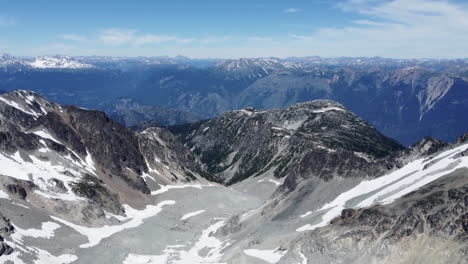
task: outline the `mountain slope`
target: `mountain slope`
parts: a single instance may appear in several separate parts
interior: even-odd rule
[[[232,184],[243,180],[247,178],[264,174],[270,174],[277,178],[288,177],[292,189],[294,184],[293,178],[298,177],[306,178],[313,177],[329,179],[335,176],[353,177],[355,175],[376,175],[375,165],[382,158],[396,151],[404,149],[398,143],[382,135],[361,119],[336,102],[324,100],[319,100],[295,105],[283,109],[263,110],[256,110],[249,108],[237,111],[227,112],[216,118],[187,125],[170,127],[169,130],[177,135],[206,165],[210,172],[217,175],[217,180],[226,184]],[[346,162],[341,161],[346,158]]]
[[[428,137],[406,149],[380,133],[336,101],[321,100],[298,104],[284,109],[261,110],[247,109],[228,112],[215,119],[171,128],[177,136],[162,128],[141,127],[137,132],[132,132],[99,111],[55,104],[32,92],[18,91],[0,95],[0,262],[27,263],[179,263],[305,263],[313,261],[320,263],[380,263],[384,261],[422,263],[464,263],[467,256],[466,201],[468,161],[468,133],[452,144]],[[203,177],[231,185],[225,186],[206,182]],[[203,159],[204,164],[186,147],[192,147]],[[186,140],[184,146],[177,138]]]
[[[123,214],[120,202],[126,202],[138,207],[146,204],[147,196],[158,184],[175,183],[182,183],[201,179],[196,172],[204,170],[195,159],[187,160],[185,155],[190,155],[186,149],[179,145],[162,129],[150,129],[136,134],[107,117],[104,113],[94,110],[88,110],[73,106],[62,106],[48,101],[34,93],[27,91],[18,91],[0,95],[1,159],[3,169],[1,174],[11,181],[21,180],[21,185],[26,185],[25,194],[39,194],[40,200],[54,198],[74,203],[83,199],[93,202],[97,199],[103,208],[115,214]],[[51,213],[66,217],[67,211],[60,212],[51,207]],[[86,212],[81,211],[82,220],[91,222],[95,219],[88,219]],[[148,143],[155,147],[148,150]],[[177,160],[182,156],[185,160]],[[80,213],[79,209],[75,214]]]

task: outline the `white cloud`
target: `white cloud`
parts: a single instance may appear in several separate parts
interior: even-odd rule
[[[314,38],[312,36],[308,36],[293,34],[288,35],[293,38],[293,39],[307,41],[312,41]]]
[[[65,40],[78,41],[85,41],[86,39],[86,37],[81,35],[75,34],[66,34],[61,37]]]
[[[100,37],[99,35],[99,40],[107,44],[114,45],[119,45],[128,43],[132,42],[135,38],[135,30],[124,29],[114,28],[110,28],[112,29],[107,29],[102,31]]]
[[[386,23],[382,23],[369,20],[363,19],[365,20],[357,20],[351,21],[355,24],[361,25],[374,26],[382,26],[386,25]]]
[[[328,55],[337,56],[343,55],[348,56],[374,56],[397,57],[468,57],[468,49],[466,45],[468,41],[468,8],[448,1],[398,0],[387,1],[369,0],[353,0],[345,3],[360,3],[359,8],[352,10],[365,18],[365,19],[351,21],[351,25],[344,27],[332,27],[322,28],[313,34],[306,36],[290,35],[294,40],[307,42],[309,46],[314,47]]]
[[[286,13],[296,13],[301,11],[301,9],[295,8],[286,8],[288,9],[284,9],[283,12]]]
[[[163,42],[172,41],[176,40],[177,38],[175,36],[161,35],[159,35],[147,34],[139,37],[135,37],[134,41],[133,39],[134,44],[138,45],[149,44],[158,44]]]
[[[247,38],[248,41],[259,42],[270,41],[274,40],[270,37],[256,36],[252,36]]]
[[[198,42],[202,44],[206,44],[217,43],[225,42],[233,39],[233,37],[231,36],[210,36],[206,37],[198,38],[197,41]]]
[[[16,19],[10,16],[6,15],[1,15],[0,13],[0,26],[11,26],[16,24]]]
[[[183,44],[190,43],[197,40],[194,38],[180,38],[176,36],[172,35],[164,35],[150,34],[138,35],[136,30],[126,29],[113,28],[111,29],[107,29],[102,31],[99,37],[99,41],[112,45],[116,45],[131,44],[137,46],[151,44],[159,44],[169,42],[174,42]]]

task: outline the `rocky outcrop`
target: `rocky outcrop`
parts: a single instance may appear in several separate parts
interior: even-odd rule
[[[458,171],[401,198],[390,205],[376,205],[370,208],[356,209],[346,209],[342,211],[341,216],[333,220],[330,225],[305,234],[294,242],[294,247],[300,247],[303,253],[320,263],[332,262],[337,263],[359,263],[363,261],[374,263],[395,258],[398,254],[403,262],[413,259],[416,263],[422,263],[424,256],[420,253],[425,252],[431,256],[430,263],[463,263],[462,259],[466,257],[468,236],[468,170]],[[431,243],[432,253],[423,249],[419,252],[414,250],[419,246]]]
[[[3,255],[9,255],[13,253],[13,249],[8,243],[4,242],[4,237],[8,237],[9,236],[14,232],[14,228],[9,219],[0,214],[0,257]]]
[[[138,142],[136,136],[122,125],[108,118],[103,112],[91,110],[85,110],[78,107],[68,106],[65,111],[70,115],[69,120],[70,124],[79,135],[82,142],[96,161],[107,174],[113,175],[121,178],[132,187],[145,193],[150,192],[140,175],[148,170],[143,157],[139,151]],[[133,173],[128,173],[129,168]]]
[[[420,155],[429,155],[437,152],[449,146],[449,144],[443,141],[436,139],[432,137],[425,137],[420,141],[414,144],[410,147],[412,151],[417,153]]]
[[[210,174],[206,172],[204,166],[192,152],[176,140],[176,138],[166,129],[155,127],[150,127],[137,134],[140,150],[148,165],[150,170],[165,171],[171,183],[184,182],[190,182],[198,179],[196,175],[201,175],[208,179],[213,178]]]

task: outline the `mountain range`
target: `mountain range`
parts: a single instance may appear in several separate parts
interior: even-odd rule
[[[431,137],[425,137],[407,147],[384,135],[342,103],[324,99],[292,104],[288,107],[257,110],[251,107],[226,112],[216,117],[192,123],[153,127],[150,123],[130,129],[107,116],[104,112],[55,103],[32,91],[18,90],[0,94],[0,262],[9,263],[261,263],[465,263],[467,258],[468,220],[468,134],[461,135],[450,143]]]
[[[103,110],[125,124],[133,125],[143,121],[173,120],[166,125],[179,124],[215,117],[226,111],[251,107],[258,109],[283,108],[293,104],[318,99],[327,99],[337,101],[366,120],[384,134],[408,146],[425,136],[431,136],[451,142],[468,129],[464,116],[468,94],[468,63],[466,59],[441,60],[426,59],[412,60],[376,58],[327,58],[315,57],[293,58],[248,58],[231,60],[211,59],[191,59],[184,57],[141,57],[133,58],[52,56],[48,57],[22,58],[4,54],[0,58],[0,89],[10,91],[17,89],[34,90],[50,100],[65,104],[76,104],[84,107]],[[132,100],[132,110],[124,113],[118,105],[122,105],[122,98]],[[135,110],[149,109],[154,114],[142,114]]]

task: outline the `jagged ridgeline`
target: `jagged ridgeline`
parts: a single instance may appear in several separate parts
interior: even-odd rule
[[[195,153],[207,167],[208,171],[214,175],[216,181],[231,185],[247,178],[270,174],[277,178],[287,178],[288,188],[294,189],[297,178],[307,178],[318,177],[326,180],[336,176],[346,177],[365,176],[375,176],[384,170],[376,164],[386,163],[385,158],[393,153],[405,149],[399,143],[381,134],[367,123],[337,102],[326,100],[317,100],[310,102],[297,104],[283,109],[257,110],[250,108],[227,112],[216,118],[191,124],[168,127],[171,131]]]
[[[20,90],[0,94],[0,263],[121,263],[125,264],[156,263],[188,264],[195,263],[326,263],[466,263],[468,228],[468,133],[451,144],[428,136],[407,148],[380,133],[366,122],[339,103],[327,99],[295,104],[282,109],[258,110],[251,108],[226,112],[216,118],[162,129],[157,122],[146,122],[129,129],[99,111],[53,103],[33,92]]]

